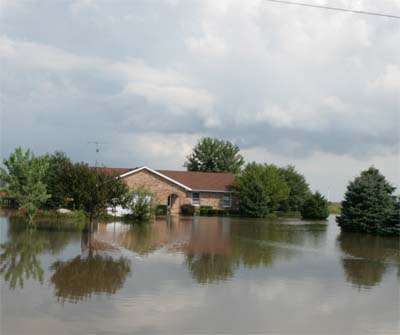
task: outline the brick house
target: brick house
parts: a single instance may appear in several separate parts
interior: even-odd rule
[[[238,207],[238,198],[233,195],[230,189],[234,179],[234,174],[228,173],[193,172],[183,171],[156,170],[146,167],[141,167],[134,169],[106,169],[118,175],[126,183],[130,190],[141,188],[145,189],[152,193],[156,204],[167,205],[169,213],[174,214],[179,214],[181,205],[186,204],[191,204],[195,206],[211,206],[214,208],[229,209]]]

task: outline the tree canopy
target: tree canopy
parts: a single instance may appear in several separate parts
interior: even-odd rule
[[[70,205],[77,209],[82,209],[91,221],[103,212],[108,207],[114,207],[124,202],[128,190],[126,184],[119,179],[112,175],[105,173],[100,169],[92,168],[84,163],[76,163],[74,164],[65,164],[63,173],[64,179],[67,183],[65,186],[65,195],[72,200]]]
[[[239,194],[240,200],[240,208],[244,215],[255,217],[264,217],[277,209],[279,202],[287,199],[289,194],[289,188],[280,173],[279,168],[271,164],[260,164],[253,162],[254,163],[249,163],[241,173],[237,175],[234,181],[233,188]]]
[[[187,160],[184,165],[188,171],[215,172],[224,172],[239,173],[244,163],[244,159],[239,153],[239,147],[231,143],[231,142],[209,137],[204,138],[201,138],[193,149],[192,153],[187,158]]]
[[[66,201],[65,197],[66,189],[66,184],[64,181],[64,170],[68,164],[72,164],[70,159],[66,156],[65,152],[57,151],[52,154],[48,155],[48,160],[49,166],[46,174],[44,178],[44,183],[46,184],[47,190],[50,196],[44,205],[45,208],[50,209],[57,208],[61,208],[66,206]]]
[[[320,220],[325,220],[329,215],[328,202],[319,192],[315,192],[315,193],[310,195],[304,202],[301,208],[301,215],[303,219]]]
[[[21,147],[18,147],[10,156],[8,159],[4,159],[3,162],[5,168],[0,168],[0,178],[6,191],[15,197],[20,207],[25,210],[31,223],[37,210],[50,196],[47,191],[46,185],[44,180],[49,167],[49,156],[35,157],[29,149],[23,152]]]
[[[303,205],[305,200],[310,194],[310,190],[305,178],[303,175],[296,171],[295,167],[292,164],[286,167],[280,168],[281,175],[284,179],[289,188],[289,194],[287,199],[280,202],[279,209],[283,211],[300,211]]]
[[[376,168],[370,167],[349,183],[342,206],[342,210],[341,214],[336,220],[343,231],[355,231],[378,234],[400,235],[399,209],[398,200],[393,194],[395,189]]]

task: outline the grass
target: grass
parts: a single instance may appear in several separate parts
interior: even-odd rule
[[[328,209],[330,214],[337,215],[339,215],[341,212],[341,204],[336,202],[330,202],[328,205]]]

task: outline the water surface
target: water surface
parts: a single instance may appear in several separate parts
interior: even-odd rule
[[[28,230],[10,218],[0,216],[0,236],[1,334],[251,334],[399,334],[399,286],[400,268],[399,239],[339,232],[333,216],[327,222],[308,222],[296,220],[261,220],[237,218],[169,218],[142,225],[126,225],[122,223],[98,224],[92,234],[67,231]]]

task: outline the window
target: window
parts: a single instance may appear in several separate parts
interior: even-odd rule
[[[223,197],[223,207],[231,207],[232,200],[231,198],[231,194],[224,194]]]
[[[196,206],[199,205],[200,205],[200,192],[192,192],[192,204]]]

